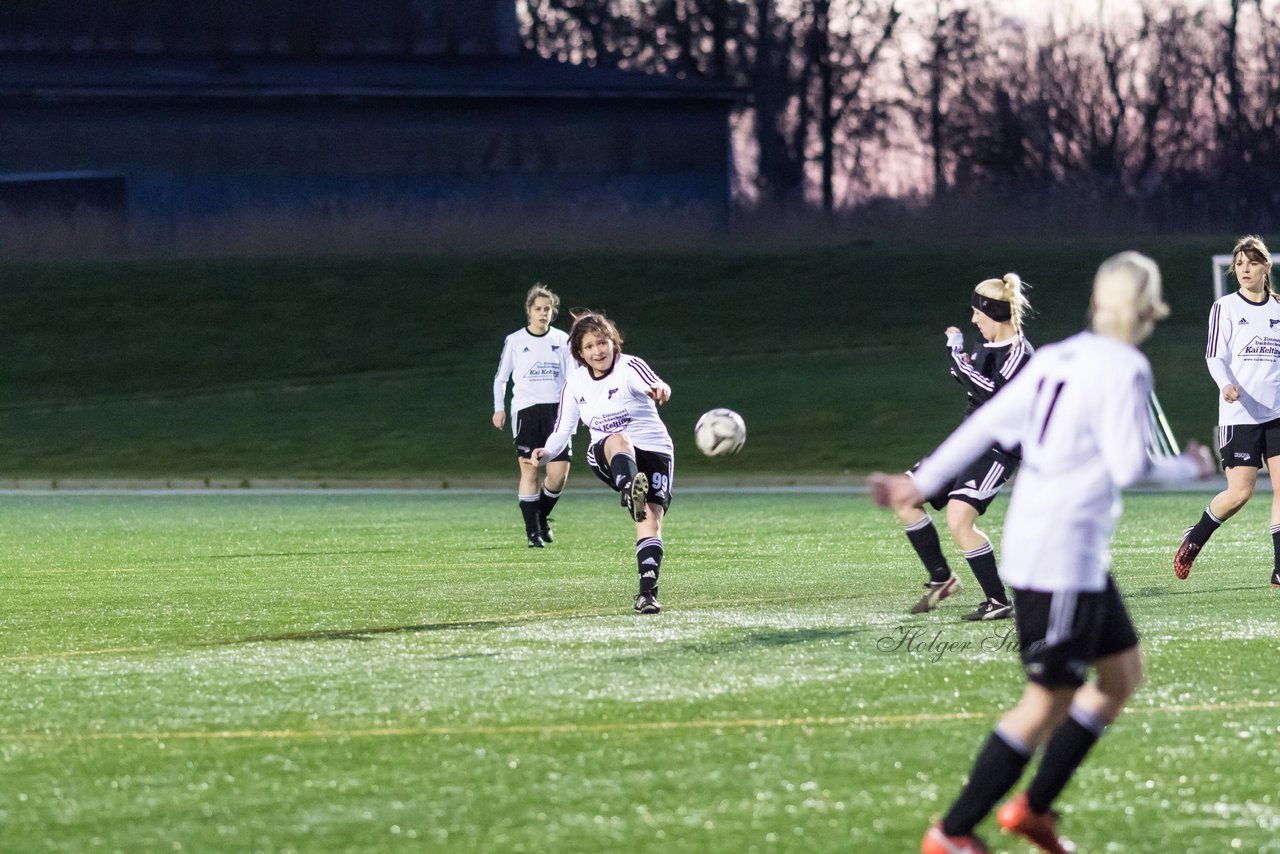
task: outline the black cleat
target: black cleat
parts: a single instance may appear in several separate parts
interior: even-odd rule
[[[647,477],[643,472],[638,472],[630,483],[625,485],[622,490],[622,503],[628,510],[635,522],[644,521],[647,517],[645,503],[649,485]]]
[[[638,613],[645,614],[656,614],[661,612],[661,606],[657,599],[657,589],[650,591],[643,591],[634,597],[634,608]]]
[[[539,537],[544,543],[549,544],[554,542],[553,532],[550,526],[550,517],[539,517]]]
[[[543,548],[544,544],[542,539],[538,533],[529,533],[527,536],[529,548]]]
[[[1012,614],[1013,609],[1011,604],[1002,603],[992,599],[988,599],[980,603],[975,611],[961,616],[964,621],[989,621],[1005,619],[1009,618]]]
[[[1274,571],[1271,577],[1271,586],[1276,587],[1280,587],[1280,567]]]

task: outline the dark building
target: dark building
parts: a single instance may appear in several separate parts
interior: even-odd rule
[[[576,210],[688,210],[722,217],[728,212],[731,162],[728,122],[733,93],[710,83],[575,66],[531,56],[520,47],[514,0],[224,0],[214,3],[160,0],[6,0],[0,31],[0,175],[121,175],[132,212],[159,217],[206,216],[231,211],[362,204],[511,211],[572,207]]]

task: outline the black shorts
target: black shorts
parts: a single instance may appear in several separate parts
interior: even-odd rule
[[[971,463],[957,475],[953,481],[934,495],[927,497],[927,501],[934,510],[942,511],[950,500],[958,500],[969,504],[975,508],[980,516],[984,514],[1002,486],[1008,481],[1016,469],[1020,459],[997,448],[992,448]],[[920,463],[912,467],[913,472]]]
[[[649,484],[645,502],[661,506],[665,510],[669,508],[672,497],[672,490],[674,469],[673,458],[667,454],[634,448],[638,471],[646,474]],[[588,447],[587,452],[587,464],[603,482],[616,492],[619,491],[613,482],[613,477],[604,450],[604,438]]]
[[[1217,439],[1223,468],[1240,467],[1263,468],[1267,459],[1280,455],[1280,418],[1260,424],[1254,425],[1230,425],[1217,427]]]
[[[1022,662],[1029,681],[1047,688],[1078,687],[1085,682],[1087,666],[1100,659],[1130,649],[1138,644],[1138,636],[1112,577],[1108,575],[1106,589],[1097,592],[1074,591],[1041,592],[1014,588],[1014,614],[1020,642]]]
[[[549,403],[547,404],[535,404],[522,409],[515,413],[515,444],[518,457],[528,459],[533,450],[544,446],[554,430],[559,404]],[[546,462],[570,461],[572,441],[559,456]]]

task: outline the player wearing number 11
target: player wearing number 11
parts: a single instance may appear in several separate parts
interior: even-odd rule
[[[562,392],[555,427],[544,448],[536,448],[531,456],[535,465],[556,457],[567,445],[580,420],[591,432],[586,461],[599,478],[621,495],[621,503],[635,520],[639,591],[634,600],[634,610],[643,614],[657,614],[661,609],[658,599],[658,583],[664,551],[661,526],[671,500],[674,451],[672,440],[656,409],[671,397],[671,389],[642,359],[621,353],[622,337],[613,322],[601,312],[590,311],[576,315],[569,334],[570,353],[580,366],[571,373]]]
[[[969,417],[915,472],[915,478],[872,476],[873,499],[895,509],[917,505],[993,444],[1022,447],[1023,463],[1011,497],[1004,530],[1002,576],[1014,592],[1014,612],[1027,684],[1018,705],[1004,715],[980,751],[966,785],[943,819],[929,830],[921,844],[924,854],[988,851],[973,829],[1015,784],[1037,749],[1045,749],[1027,791],[1005,804],[997,814],[1000,825],[1050,852],[1065,851],[1050,807],[1107,726],[1115,719],[1142,678],[1138,637],[1109,571],[1111,535],[1120,512],[1120,489],[1140,479],[1176,480],[1210,476],[1214,468],[1205,448],[1189,443],[1186,454],[1169,461],[1150,456],[1147,400],[1153,384],[1150,364],[1137,347],[1168,314],[1155,262],[1135,252],[1126,252],[1104,261],[1095,278],[1091,305],[1092,329],[1040,349],[1015,379]],[[1097,680],[1085,683],[1087,666],[1096,668]]]

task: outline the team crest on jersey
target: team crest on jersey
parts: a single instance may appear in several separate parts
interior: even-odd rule
[[[607,399],[611,400],[613,396],[617,393],[618,389],[614,388],[608,391]]]
[[[558,352],[559,348],[560,350],[560,345],[553,345],[555,344],[551,345],[551,350],[554,352]]]
[[[1280,319],[1269,319],[1270,328],[1274,328],[1278,325],[1280,325]]]

